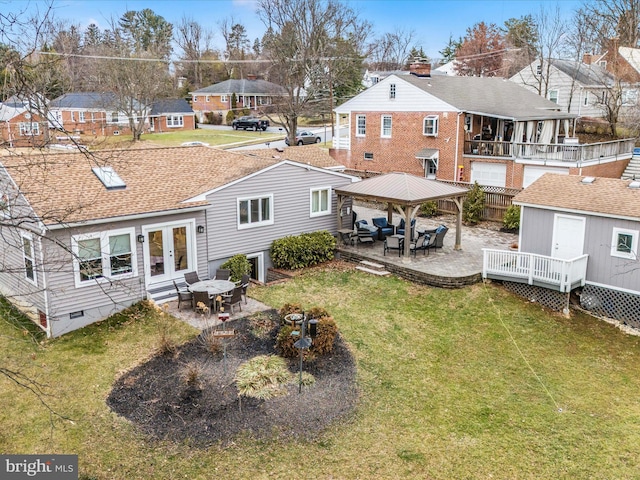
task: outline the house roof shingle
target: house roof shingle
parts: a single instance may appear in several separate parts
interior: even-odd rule
[[[501,78],[487,77],[445,76],[418,77],[414,75],[403,75],[398,77],[464,112],[479,113],[487,114],[520,121],[533,120],[574,118],[576,115],[561,112],[558,105],[512,82]]]
[[[513,202],[518,204],[536,206],[543,208],[579,211],[607,216],[640,219],[640,189],[629,188],[630,180],[625,180],[597,177],[593,183],[587,184],[581,183],[585,176],[567,175],[561,175],[546,173],[514,197]]]
[[[279,158],[236,153],[208,147],[174,147],[166,148],[101,151],[89,154],[77,153],[25,156],[2,157],[2,164],[13,179],[39,218],[47,225],[53,225],[102,220],[117,217],[152,214],[208,205],[203,201],[185,201],[283,161]],[[91,169],[96,166],[111,166],[127,186],[123,189],[107,190]],[[314,158],[309,157],[310,164]]]
[[[68,108],[91,109],[108,109],[115,108],[117,101],[115,95],[112,93],[86,92],[66,93],[50,102],[50,108]]]
[[[172,113],[194,114],[194,113],[190,105],[186,100],[181,98],[175,99],[164,99],[156,101],[153,105],[151,109],[150,116],[158,116],[163,114]]]
[[[575,78],[576,82],[584,86],[590,86],[601,87],[613,85],[614,80],[613,76],[603,68],[596,64],[592,64],[588,65],[581,62],[561,59],[551,59],[550,62],[556,68],[572,78]]]
[[[209,94],[224,94],[229,95],[233,93],[237,95],[285,95],[286,91],[283,87],[267,81],[258,79],[253,80],[243,79],[238,80],[234,79],[230,79],[189,93],[194,95]]]

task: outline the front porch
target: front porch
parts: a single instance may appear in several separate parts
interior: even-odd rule
[[[573,259],[567,260],[529,253],[483,248],[483,259],[482,278],[486,278],[511,282],[528,284],[566,293],[585,284],[588,255],[582,255]]]

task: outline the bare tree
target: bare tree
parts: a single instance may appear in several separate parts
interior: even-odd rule
[[[356,56],[366,36],[367,30],[359,20],[353,10],[335,0],[259,0],[259,15],[268,30],[263,39],[263,55],[269,62],[269,74],[272,81],[281,85],[286,91],[286,97],[276,106],[277,112],[284,120],[284,125],[291,144],[295,145],[295,133],[297,129],[298,117],[309,112],[311,106],[327,98],[326,92],[332,92],[344,61],[351,62],[359,60]]]
[[[459,75],[468,76],[501,76],[503,56],[506,50],[505,45],[504,38],[495,24],[488,24],[480,22],[468,29],[456,54],[455,70]]]
[[[189,84],[197,88],[202,88],[205,71],[211,69],[202,61],[212,52],[211,43],[213,35],[211,31],[204,28],[195,20],[183,16],[181,20],[176,27],[175,38],[177,44],[182,51],[179,59],[187,61],[179,65],[182,75],[186,77]]]
[[[638,48],[640,40],[640,0],[584,0],[581,10],[585,13],[581,17],[581,21],[590,29],[599,40],[601,50],[605,50],[607,40],[614,37],[618,38],[621,46]]]
[[[414,41],[416,35],[414,30],[406,30],[401,28],[397,28],[392,32],[387,32],[380,37],[373,40],[368,47],[369,51],[368,60],[369,67],[375,70],[384,70],[389,71],[402,69],[407,62],[411,49],[415,47]]]

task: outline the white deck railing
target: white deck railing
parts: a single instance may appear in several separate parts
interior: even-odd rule
[[[503,279],[508,278],[515,282],[523,283],[557,289],[561,292],[567,292],[579,285],[584,286],[585,282],[588,256],[587,254],[568,260],[560,259],[536,254],[490,249],[483,249],[483,278]]]

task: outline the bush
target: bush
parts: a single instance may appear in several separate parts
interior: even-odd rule
[[[431,217],[436,215],[438,210],[437,202],[435,201],[429,201],[424,203],[420,205],[419,215],[427,217]]]
[[[235,113],[231,110],[227,112],[226,119],[226,125],[231,126],[234,119],[235,118],[234,114]]]
[[[221,125],[222,123],[222,117],[221,113],[217,112],[205,112],[205,115],[206,123],[213,125]]]
[[[240,281],[243,275],[250,274],[251,270],[251,264],[247,259],[246,255],[242,254],[237,254],[232,257],[228,260],[222,264],[220,268],[225,269],[229,269],[231,273],[230,281],[236,282]]]
[[[336,240],[328,231],[324,230],[319,232],[306,233],[296,236],[288,236],[274,241],[271,246],[270,253],[274,267],[286,269],[298,269],[318,264],[333,259],[334,255]]]
[[[308,319],[318,319],[317,333],[309,350],[304,352],[304,356],[305,360],[310,360],[314,358],[318,355],[322,355],[333,351],[334,344],[338,331],[337,325],[335,321],[330,315],[324,307],[313,307],[305,311]],[[300,332],[300,326],[284,325],[279,330],[276,340],[276,348],[284,358],[294,358],[299,356],[299,351],[293,344],[300,338],[299,335],[291,335],[295,331]],[[279,311],[282,320],[285,315],[292,313],[301,313],[302,311],[300,304],[292,303],[286,303]]]
[[[289,314],[296,313],[302,313],[302,308],[301,304],[297,303],[285,303],[279,310],[278,312],[280,316],[280,320],[281,324],[283,324],[285,316]]]
[[[284,360],[279,357],[271,355],[261,355],[255,357],[239,366],[235,375],[235,380],[239,395],[265,400],[286,393],[285,385],[291,380],[291,375]]]
[[[485,204],[485,194],[478,182],[476,181],[467,194],[463,204],[463,221],[468,224],[476,224],[481,220]]]
[[[510,205],[505,212],[503,219],[503,229],[511,231],[515,231],[519,230],[520,218],[520,207],[514,205]]]

